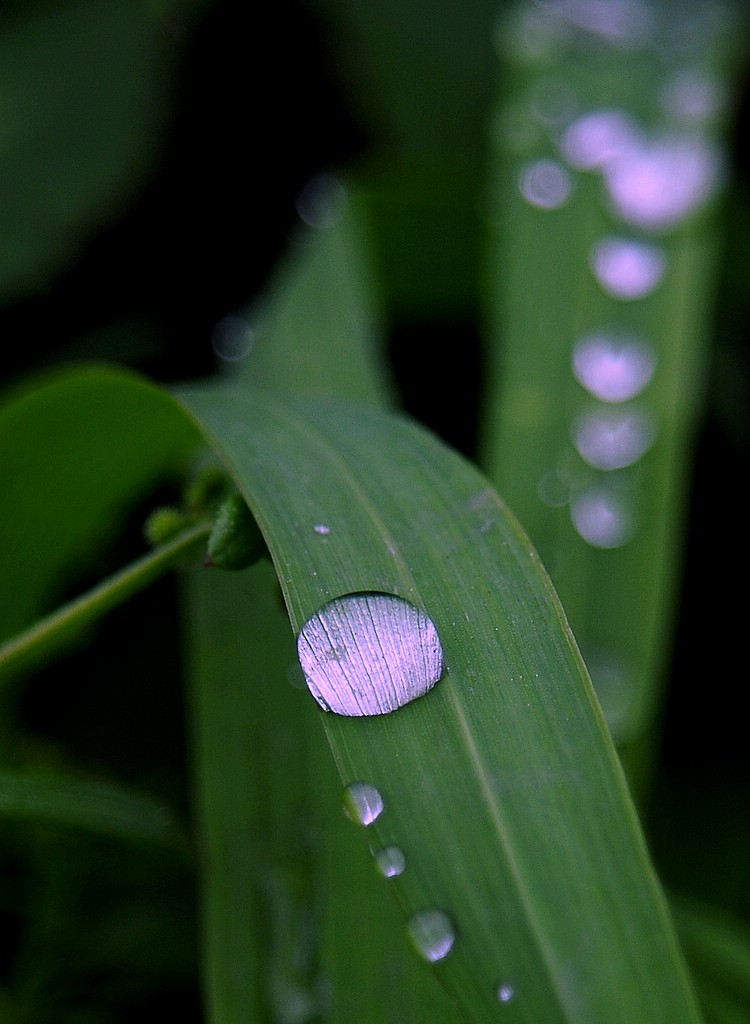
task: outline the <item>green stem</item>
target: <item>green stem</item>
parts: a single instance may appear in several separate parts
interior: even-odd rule
[[[185,556],[206,542],[211,530],[211,523],[202,522],[178,534],[169,541],[150,552],[38,621],[32,626],[0,646],[0,682],[20,669],[47,658],[57,651],[89,625],[150,584],[170,569]]]

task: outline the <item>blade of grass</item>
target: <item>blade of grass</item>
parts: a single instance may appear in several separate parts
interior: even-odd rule
[[[227,466],[252,507],[272,555],[295,631],[328,600],[343,593],[376,590],[398,594],[422,607],[436,623],[445,655],[445,677],[428,696],[384,718],[349,719],[322,716],[344,783],[371,783],[381,792],[386,809],[367,834],[375,848],[396,843],[404,852],[408,870],[391,884],[406,914],[434,907],[448,914],[457,934],[454,951],[434,969],[471,1021],[497,1021],[501,985],[504,1017],[511,1021],[683,1024],[699,1020],[680,955],[616,757],[558,602],[525,536],[479,472],[412,424],[376,411],[329,403],[280,405],[258,392],[206,387],[182,390],[179,396]]]
[[[425,967],[410,956],[402,930],[396,927],[397,907],[383,904],[382,886],[367,851],[339,809],[337,775],[315,712],[286,682],[290,661],[296,661],[292,635],[274,592],[269,595],[268,569],[261,566],[231,581],[209,572],[192,575],[185,610],[190,627],[189,668],[192,682],[195,773],[203,862],[202,885],[206,1004],[212,1021],[272,1020],[298,1022],[318,1010],[330,1024],[399,1024],[403,1021],[455,1024],[456,1010]],[[248,357],[228,370],[237,378],[282,393],[342,394],[372,402],[386,401],[390,385],[375,354],[380,336],[378,300],[369,265],[366,224],[359,199],[350,196],[343,216],[329,228],[307,231],[299,238],[250,320],[256,331]],[[298,756],[278,758],[276,736],[285,751],[295,750]],[[293,680],[301,684],[298,665]]]
[[[704,157],[717,157],[727,112],[718,104],[694,116],[668,105],[665,96],[688,102],[676,89],[689,56],[692,80],[712,96],[727,89],[738,26],[721,3],[681,12],[661,3],[647,9],[649,34],[633,47],[542,12],[537,30],[546,33],[547,45],[537,52],[520,38],[531,5],[517,4],[499,32],[503,89],[493,140],[486,278],[489,350],[482,463],[524,526],[549,570],[582,649],[614,737],[638,790],[647,782],[652,731],[661,703],[662,679],[668,655],[695,430],[701,407],[718,243],[716,186],[661,229],[642,228],[615,213],[605,185],[610,164],[577,171],[565,131],[591,112],[630,120],[637,135],[626,143],[637,157],[645,143],[689,140]],[[643,345],[655,362],[652,380],[623,400],[601,402],[574,376],[574,347],[593,335]],[[606,293],[590,268],[595,245],[612,235],[656,247],[665,261],[665,279],[642,296],[628,300]],[[593,459],[580,432],[583,415],[630,415],[629,424],[645,424],[641,450],[619,460]],[[548,166],[570,190],[551,201],[523,192],[525,175]],[[639,201],[648,212],[677,189],[672,179],[661,194],[641,190]],[[602,533],[597,537],[582,519],[585,509],[602,509]],[[647,173],[661,173],[653,159]]]
[[[145,841],[185,846],[185,839],[172,814],[164,805],[122,785],[83,779],[4,771],[0,775],[0,816],[11,819],[51,824],[58,827],[79,828],[138,841]]]

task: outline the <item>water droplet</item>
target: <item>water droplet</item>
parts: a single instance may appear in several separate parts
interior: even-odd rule
[[[644,455],[652,445],[657,435],[653,419],[643,410],[635,409],[606,408],[587,413],[578,418],[574,427],[574,444],[579,453],[589,465],[602,470],[615,470],[630,466]]]
[[[724,105],[725,99],[723,91],[718,82],[708,77],[700,69],[688,67],[681,70],[672,76],[666,83],[661,94],[661,104],[666,113],[677,120],[694,123],[704,122],[720,112]]]
[[[663,230],[673,226],[704,204],[716,189],[721,175],[721,163],[719,151],[707,141],[695,136],[664,136],[656,140],[633,147],[617,156],[604,170],[605,181],[613,207],[619,216],[629,223],[646,230]]]
[[[428,692],[441,677],[443,664],[442,647],[434,624],[424,612],[399,597],[380,593],[357,593],[334,599],[305,622],[298,639],[298,654],[310,691],[323,709],[347,716],[364,716],[390,713]]]
[[[355,823],[366,827],[374,823],[384,810],[384,804],[382,796],[375,786],[364,783],[352,783],[344,789],[343,800],[344,810],[349,818]]]
[[[561,149],[568,163],[581,170],[591,170],[601,168],[625,153],[630,152],[640,139],[640,134],[632,118],[623,110],[613,108],[593,111],[576,119],[565,131],[561,140]]]
[[[384,877],[391,878],[399,876],[404,872],[406,865],[405,857],[401,849],[397,846],[388,846],[376,851],[374,855],[377,868]]]
[[[535,116],[544,124],[554,126],[569,122],[575,111],[577,104],[576,96],[570,84],[563,79],[549,77],[540,79],[533,87],[533,93],[530,100],[531,108]]]
[[[427,909],[418,912],[412,916],[408,924],[408,932],[413,943],[418,952],[428,961],[432,963],[438,962],[448,956],[455,944],[456,936],[452,922],[448,914],[438,909]]]
[[[343,218],[348,200],[347,189],[343,182],[333,174],[322,172],[315,175],[306,182],[297,196],[295,204],[298,214],[304,223],[315,229],[331,228]]]
[[[653,34],[653,14],[649,6],[642,0],[542,0],[542,7],[563,22],[599,37],[602,41],[624,49],[634,49],[647,43]]]
[[[593,247],[591,260],[594,273],[603,289],[616,298],[626,300],[635,300],[645,297],[655,289],[662,279],[666,270],[666,259],[662,250],[651,244],[613,237],[607,237]]]
[[[519,180],[519,187],[525,199],[532,205],[544,210],[558,209],[566,203],[572,191],[572,182],[569,174],[561,164],[549,159],[541,159],[527,165],[522,169]]]
[[[595,547],[609,549],[620,547],[628,541],[632,535],[633,529],[632,515],[622,496],[608,490],[589,490],[577,497],[571,506],[571,515],[574,527],[583,539]]]
[[[537,492],[542,502],[549,507],[557,508],[565,506],[570,499],[570,485],[562,479],[556,469],[545,472],[538,482]]]
[[[508,1003],[515,997],[515,991],[513,985],[505,982],[498,986],[497,991],[497,998],[502,1003]]]
[[[656,364],[656,356],[649,346],[633,338],[612,336],[604,334],[595,334],[583,338],[575,345],[572,362],[576,378],[594,397],[609,403],[623,402],[635,397],[647,387],[653,375]]]
[[[331,528],[325,524],[317,524],[313,526],[313,531],[322,536],[326,536],[331,533]]]
[[[254,331],[251,325],[244,317],[237,314],[228,314],[218,321],[212,332],[211,343],[216,356],[224,362],[238,362],[247,356],[251,349],[254,341]]]

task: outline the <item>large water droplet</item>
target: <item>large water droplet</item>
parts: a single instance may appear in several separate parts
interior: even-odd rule
[[[376,865],[381,874],[387,878],[391,878],[399,876],[404,872],[406,865],[406,861],[403,851],[397,846],[392,845],[377,850],[374,855]]]
[[[575,345],[573,356],[573,367],[576,378],[594,397],[609,403],[624,402],[640,394],[650,382],[656,366],[656,357],[651,348],[634,338],[620,337],[603,334],[595,334],[583,338]]]
[[[365,783],[356,782],[346,787],[343,794],[343,806],[348,817],[357,824],[367,827],[377,820],[385,808],[382,796],[375,786]]]
[[[656,432],[652,417],[643,410],[635,409],[603,408],[581,415],[574,426],[574,441],[577,450],[588,464],[598,469],[605,470],[621,469],[631,465],[644,455],[654,442]]]
[[[717,186],[720,178],[721,162],[718,150],[703,139],[691,135],[663,137],[651,142],[634,147],[621,154],[606,167],[604,172],[605,180],[612,204],[618,215],[637,227],[649,230],[662,230],[671,227],[705,203]]]
[[[527,165],[522,169],[519,180],[519,187],[525,199],[532,205],[544,210],[558,209],[566,203],[572,191],[572,182],[569,174],[563,166],[554,160],[542,159]]]
[[[396,596],[379,593],[359,593],[337,598],[326,605],[304,624],[298,640],[298,654],[310,691],[323,709],[347,716],[366,716],[390,713],[429,691],[441,677],[443,663],[442,648],[435,626],[426,614],[408,602]]]
[[[594,246],[592,253],[592,268],[602,288],[615,298],[626,300],[635,300],[645,297],[655,289],[663,277],[666,269],[666,259],[662,250],[651,244],[614,237],[609,237],[602,240]]]
[[[416,949],[426,960],[433,963],[442,960],[451,952],[456,940],[456,936],[453,924],[447,913],[438,909],[427,909],[418,912],[412,916],[408,924],[409,935]]]

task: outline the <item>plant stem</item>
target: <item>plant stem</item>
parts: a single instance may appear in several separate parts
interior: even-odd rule
[[[160,577],[184,557],[206,542],[211,530],[211,523],[202,522],[185,530],[166,543],[151,551],[37,622],[33,626],[0,645],[0,681],[33,663],[47,659],[80,633],[83,628],[91,624]]]

